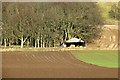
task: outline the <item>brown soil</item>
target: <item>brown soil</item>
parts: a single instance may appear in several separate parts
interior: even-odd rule
[[[33,51],[16,52],[12,52],[8,51],[10,52],[4,52],[2,53],[3,63],[3,78],[117,78],[118,76],[118,69],[112,68],[108,68],[97,66],[90,64],[85,63],[76,59],[70,52],[66,51],[45,51],[47,52],[41,51],[37,51],[31,52]]]

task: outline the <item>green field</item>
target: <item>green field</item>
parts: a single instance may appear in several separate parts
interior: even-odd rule
[[[99,66],[113,68],[118,68],[119,67],[120,68],[118,65],[118,51],[116,50],[81,50],[77,51],[73,51],[72,54],[78,59],[84,62],[97,65]]]

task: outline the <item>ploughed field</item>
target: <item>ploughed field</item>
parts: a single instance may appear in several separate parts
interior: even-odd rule
[[[3,52],[2,55],[3,64],[2,65],[2,77],[5,78],[117,78],[118,76],[118,69],[116,68],[112,68],[102,67],[95,65],[89,64],[81,61],[74,57],[70,51],[11,51],[7,52]]]

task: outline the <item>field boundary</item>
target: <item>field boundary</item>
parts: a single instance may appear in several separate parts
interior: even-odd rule
[[[70,47],[66,48],[54,47],[50,48],[1,48],[0,50],[1,52],[12,51],[65,51],[78,50],[117,50],[119,49],[114,49],[102,48],[103,49],[97,48],[85,48],[81,47],[83,48],[79,47],[69,48]]]

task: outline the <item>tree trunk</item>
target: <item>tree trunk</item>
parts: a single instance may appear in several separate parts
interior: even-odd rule
[[[42,43],[43,45],[42,37],[42,35],[40,41],[40,46],[43,47],[43,46]]]
[[[11,45],[11,40],[9,38],[8,40],[9,44],[8,42],[9,48]]]
[[[23,37],[21,37],[21,48],[23,48],[23,46],[24,42]]]
[[[48,47],[51,47],[51,43],[52,42],[48,41]]]
[[[49,41],[47,39],[47,47],[49,47]]]
[[[1,36],[1,41],[0,42],[2,46],[3,41]]]
[[[39,40],[40,42],[39,35],[37,39],[38,48],[40,47],[39,44]]]
[[[45,40],[45,47],[47,47],[47,40]]]
[[[29,43],[30,43],[28,39],[27,41],[27,47],[29,47]]]
[[[10,48],[11,44],[9,41],[9,46]]]
[[[42,45],[43,49],[45,46],[45,42],[43,40],[43,47]]]
[[[54,47],[56,47],[55,44],[55,40],[53,40],[54,44]]]
[[[48,40],[48,47],[50,47],[50,42]]]
[[[23,36],[21,36],[21,48],[23,48],[24,42],[27,40],[28,36],[27,34],[27,36],[24,40]]]
[[[68,28],[67,31],[67,39],[69,40],[71,38],[70,34],[70,30]]]
[[[52,42],[53,47],[55,47],[55,43],[53,39],[53,44]]]
[[[67,39],[67,30],[66,28],[65,37],[65,42]]]
[[[8,46],[7,45],[7,42],[5,38],[4,40],[4,47]]]
[[[29,46],[33,46],[32,39],[31,37],[29,41]]]
[[[35,39],[35,49],[37,46],[36,40]]]
[[[70,28],[71,24],[69,21],[67,31],[67,39],[69,40],[71,37],[70,32],[71,26]]]
[[[63,42],[65,42],[66,35],[66,31],[64,30],[63,38]]]

